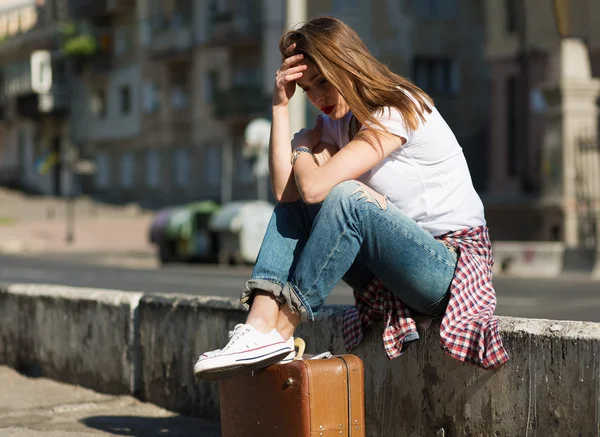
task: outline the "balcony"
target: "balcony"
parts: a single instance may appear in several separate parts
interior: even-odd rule
[[[193,35],[191,27],[180,24],[158,29],[153,35],[150,47],[150,52],[153,58],[158,59],[180,59],[189,57],[192,53],[193,41]]]
[[[135,0],[68,0],[68,6],[71,17],[76,20],[92,20],[103,17],[107,15],[114,14],[124,10],[134,10],[135,6]]]
[[[68,5],[70,14],[75,20],[80,19],[82,20],[91,19],[103,16],[107,14],[107,9],[109,0],[68,0]]]
[[[34,119],[38,119],[45,115],[64,116],[68,114],[70,105],[70,97],[67,85],[55,85],[47,93],[37,93],[33,92],[17,96],[16,101],[17,112],[20,116]]]
[[[213,11],[210,17],[208,43],[215,45],[246,45],[259,44],[262,36],[262,24],[260,2],[254,1],[248,4],[245,8],[231,9],[224,11]]]
[[[7,59],[17,57],[25,52],[31,52],[35,50],[48,49],[53,49],[58,47],[57,43],[60,33],[57,25],[52,24],[44,27],[35,27],[27,31],[7,38],[0,43],[0,58]]]
[[[243,121],[256,116],[264,116],[268,111],[271,98],[264,95],[260,87],[235,87],[225,91],[215,90],[213,106],[215,116],[220,119],[237,120]]]

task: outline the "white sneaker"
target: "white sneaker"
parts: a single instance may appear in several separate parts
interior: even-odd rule
[[[224,349],[207,352],[200,356],[194,367],[194,374],[198,379],[211,380],[228,378],[244,372],[266,367],[279,361],[294,352],[293,339],[291,345],[283,340],[282,336],[275,329],[265,334],[261,333],[249,324],[238,324],[229,334],[230,340]]]
[[[286,345],[288,345],[292,350],[289,354],[276,364],[285,364],[291,362],[292,362],[296,355],[295,347],[294,342],[294,337],[292,336],[286,341]]]

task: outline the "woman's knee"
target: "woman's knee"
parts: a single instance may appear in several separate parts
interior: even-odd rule
[[[360,187],[360,183],[355,180],[348,180],[340,183],[333,187],[327,196],[323,204],[325,205],[336,207],[342,204],[346,203],[351,202],[353,195]]]
[[[374,203],[382,209],[386,209],[387,205],[387,199],[382,195],[376,192],[366,185],[356,180],[348,180],[338,184],[333,188],[325,199],[325,203],[337,208],[341,205],[351,205],[356,204],[362,201]]]

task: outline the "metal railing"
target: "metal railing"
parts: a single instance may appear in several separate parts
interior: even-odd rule
[[[576,187],[577,207],[579,223],[579,237],[580,245],[585,248],[595,248],[600,246],[600,141],[596,138],[591,139],[585,138],[581,138],[577,143],[575,154],[576,178]]]

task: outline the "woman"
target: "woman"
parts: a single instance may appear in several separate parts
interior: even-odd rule
[[[198,378],[217,379],[291,359],[293,355],[293,332],[301,321],[309,321],[341,278],[355,290],[356,309],[348,315],[344,331],[347,347],[352,348],[362,337],[362,328],[369,323],[374,311],[385,314],[384,342],[390,359],[400,354],[407,344],[418,338],[411,312],[433,316],[444,315],[441,332],[442,346],[450,356],[490,369],[508,360],[498,335],[496,321],[491,318],[496,302],[490,279],[492,260],[482,203],[473,187],[466,161],[456,138],[426,93],[376,60],[351,28],[336,18],[322,17],[310,20],[300,28],[286,33],[279,43],[284,60],[275,77],[270,152],[270,174],[272,187],[278,201],[251,277],[241,299],[250,310],[246,323],[236,326],[225,348],[201,355],[193,370]],[[306,94],[311,103],[322,111],[313,129],[304,129],[295,135],[290,148],[288,104],[298,85]]]

